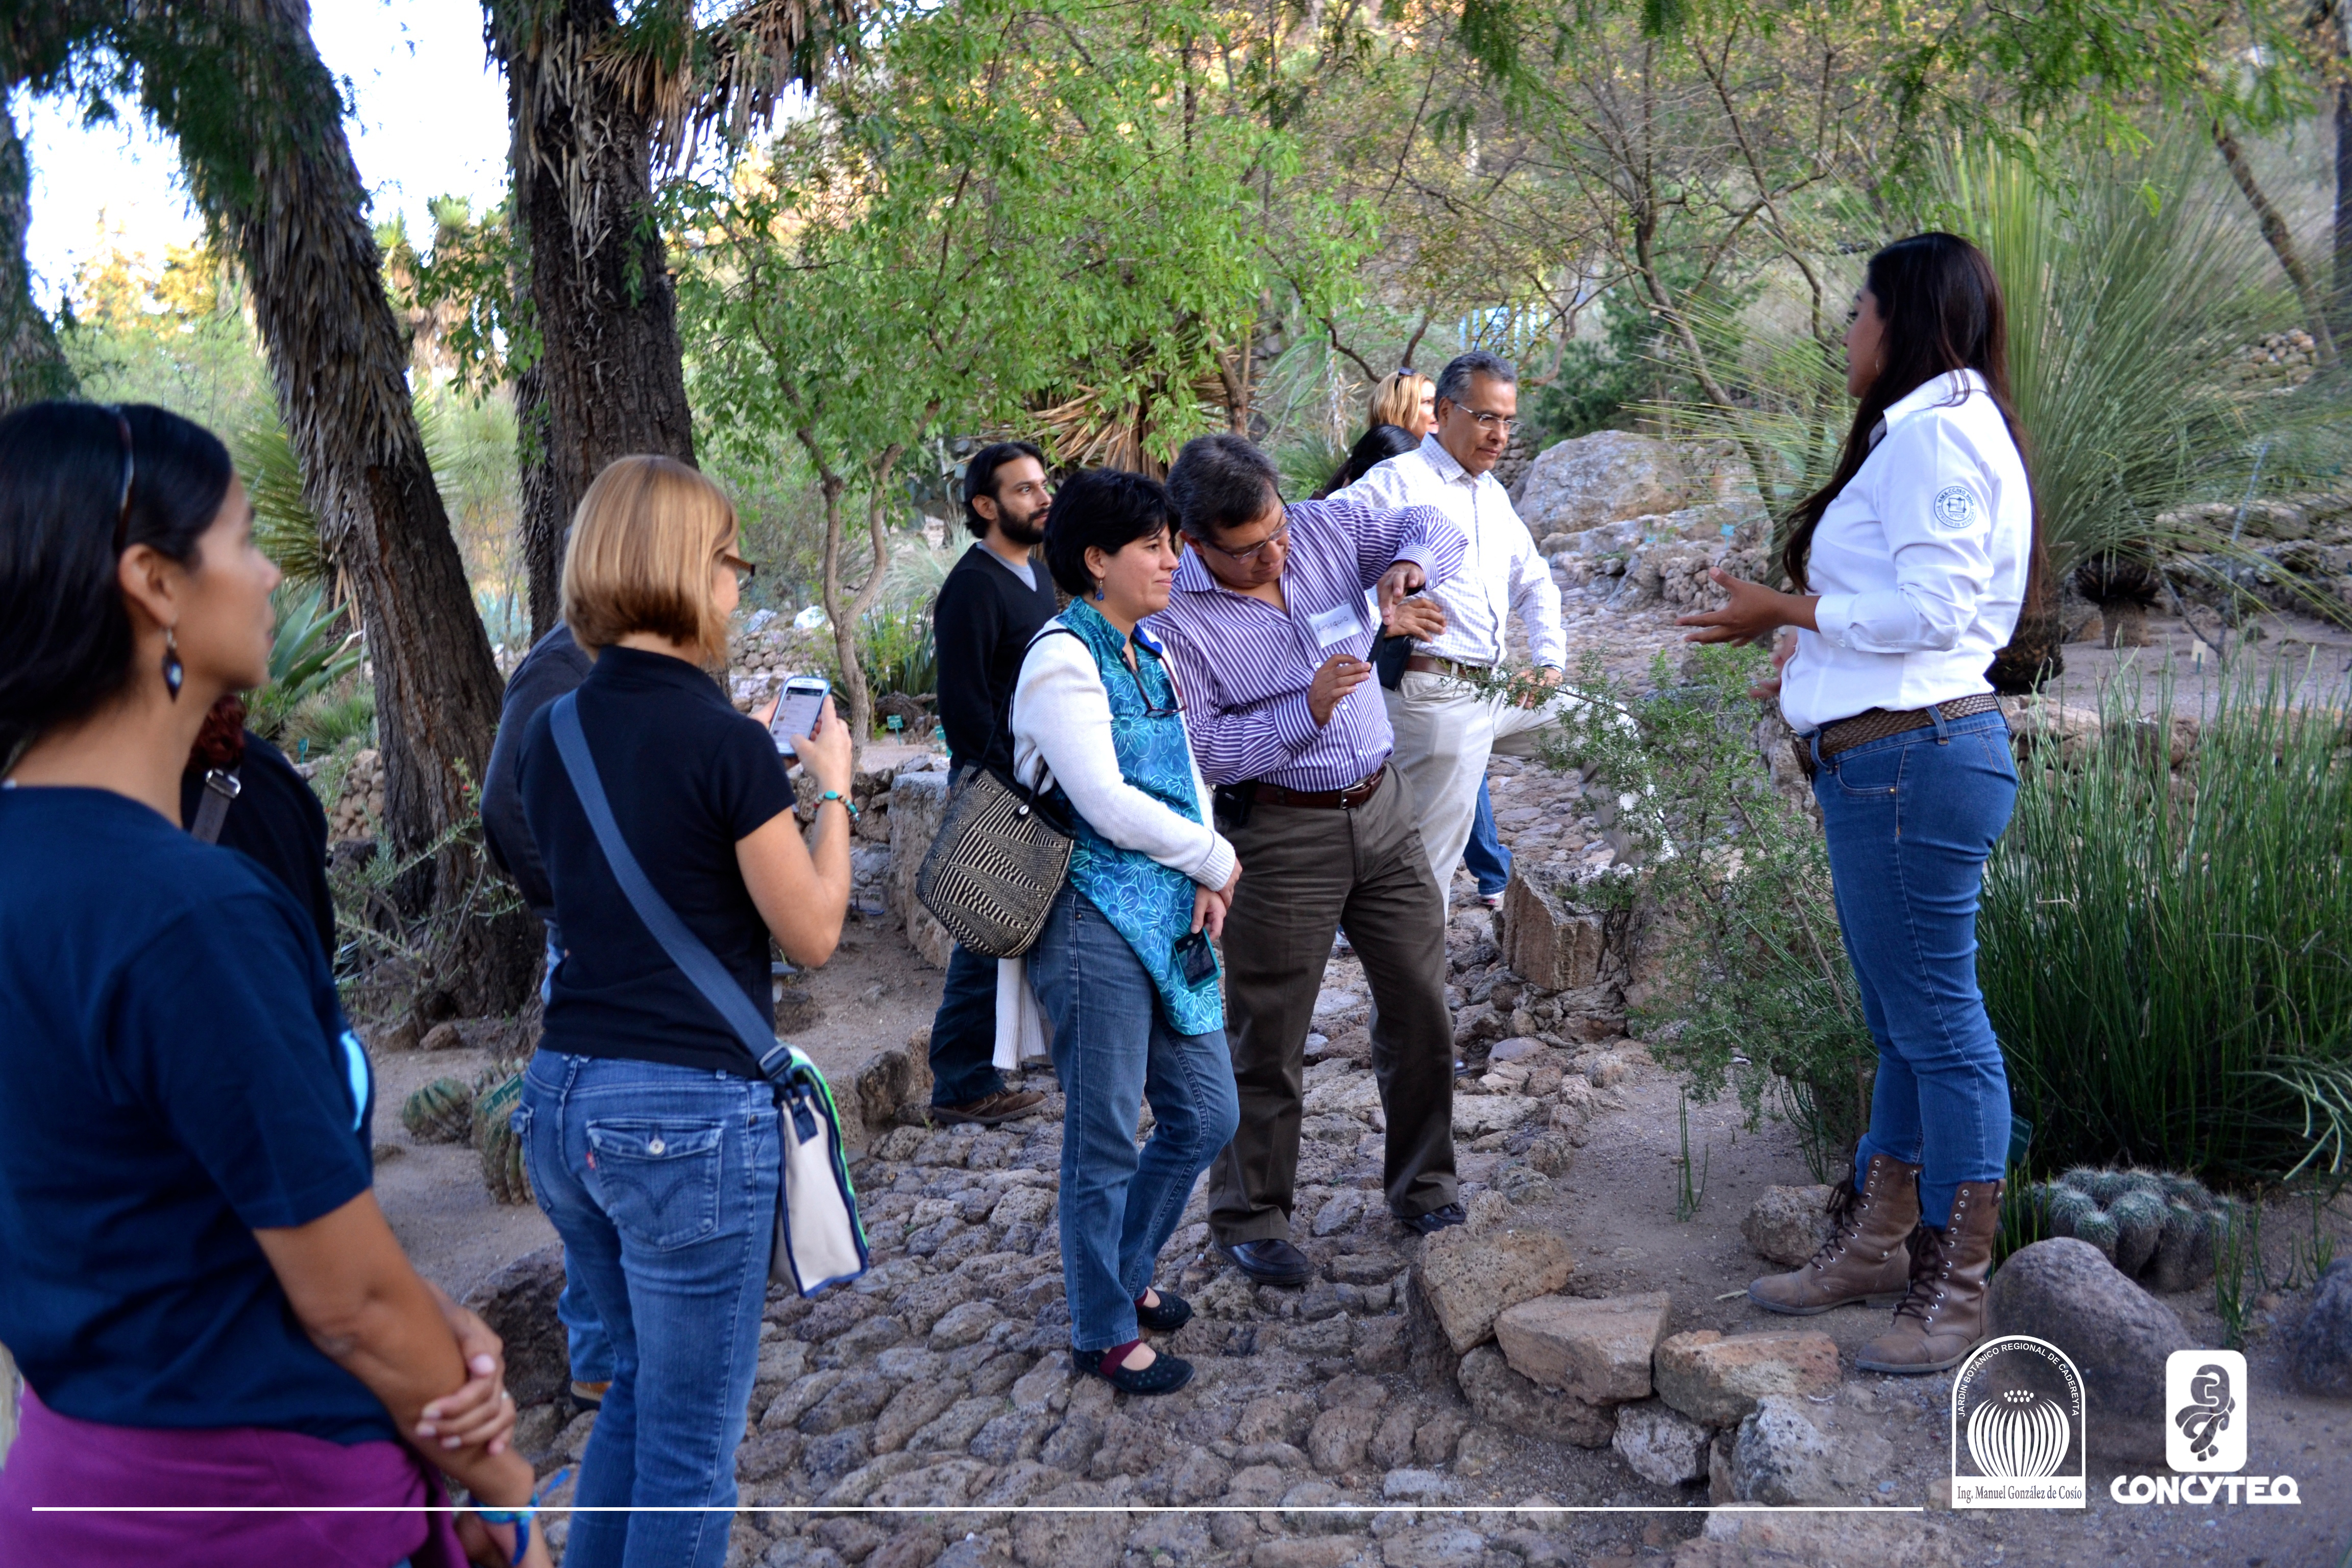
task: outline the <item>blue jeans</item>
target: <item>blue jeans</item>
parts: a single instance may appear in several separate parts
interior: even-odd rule
[[[566,1331],[569,1368],[573,1381],[581,1383],[610,1383],[614,1360],[611,1347],[583,1282],[566,1260],[565,1285],[557,1303],[557,1315]],[[540,995],[543,1008],[551,997],[552,974],[563,957],[558,931],[551,921],[545,924],[545,964]]]
[[[1510,851],[1500,843],[1486,783],[1482,779],[1479,787],[1472,830],[1465,847],[1464,861],[1474,876],[1481,897],[1501,893],[1507,885],[1512,860]]]
[[[778,1114],[770,1085],[728,1075],[650,1062],[570,1056],[541,1048],[530,1060],[514,1117],[534,1195],[563,1240],[567,1265],[584,1289],[612,1343],[612,1380],[583,1460],[575,1500],[578,1507],[712,1508],[716,1512],[575,1513],[564,1560],[572,1568],[718,1568],[725,1562],[736,1495],[735,1461],[754,1377],[781,1169]]]
[[[1925,1224],[1947,1225],[1958,1184],[2001,1179],[2010,1140],[2011,1103],[2003,1058],[1984,1006],[1976,974],[1976,918],[1984,866],[2011,816],[2018,786],[2004,719],[1987,712],[1874,741],[1842,752],[1819,768],[1812,784],[1822,813],[1838,916],[1868,1025],[1880,1053],[1869,1130],[1855,1151],[1856,1183],[1864,1182],[1870,1157],[1881,1153],[1922,1166],[1918,1193]]]
[[[973,954],[959,945],[954,946],[948,963],[942,999],[935,1016],[928,1051],[933,1083],[931,1103],[935,1106],[962,1106],[1001,1091],[1006,1085],[994,1064],[998,961]]]
[[[1087,897],[1066,884],[1027,962],[1031,987],[1053,1026],[1052,1058],[1066,1100],[1058,1198],[1061,1247],[1074,1348],[1097,1353],[1139,1338],[1135,1304],[1152,1285],[1154,1268],[1199,1176],[1234,1135],[1240,1113],[1231,1062],[1223,1030],[1185,1037],[1169,1027],[1151,981],[1128,942]],[[1156,1125],[1139,1152],[1135,1138],[1139,1110],[1148,1099]]]

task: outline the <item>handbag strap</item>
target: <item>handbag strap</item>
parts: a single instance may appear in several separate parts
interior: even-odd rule
[[[612,813],[576,712],[576,692],[570,692],[551,703],[551,729],[565,770],[611,868],[627,901],[667,956],[733,1029],[766,1079],[781,1082],[788,1076],[793,1058],[792,1047],[776,1038],[772,1026],[705,944],[686,925],[652,885],[627,845]]]
[[[208,770],[195,819],[189,831],[199,841],[208,844],[217,843],[228,810],[242,791],[238,769],[215,769]]]

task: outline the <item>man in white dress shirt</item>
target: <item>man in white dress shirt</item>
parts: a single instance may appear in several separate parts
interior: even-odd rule
[[[1397,689],[1382,691],[1396,741],[1392,761],[1407,777],[1438,887],[1447,890],[1471,833],[1489,754],[1532,755],[1569,699],[1534,694],[1514,704],[1469,684],[1504,663],[1506,616],[1520,616],[1539,682],[1557,684],[1566,660],[1559,592],[1528,531],[1491,471],[1507,449],[1517,421],[1516,372],[1508,361],[1475,350],[1451,360],[1436,382],[1436,421],[1417,450],[1383,462],[1333,500],[1370,500],[1386,509],[1423,504],[1440,509],[1469,541],[1462,568],[1428,591],[1446,612],[1446,630],[1433,641],[1416,641]]]

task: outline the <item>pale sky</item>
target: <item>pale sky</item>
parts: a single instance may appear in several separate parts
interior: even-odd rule
[[[507,132],[504,78],[487,62],[478,0],[311,0],[313,37],[329,68],[350,80],[357,111],[347,125],[362,182],[374,195],[373,217],[404,214],[413,237],[431,235],[427,200],[445,194],[468,196],[479,210],[496,201],[504,187]],[[18,95],[14,104],[33,167],[28,253],[38,302],[54,310],[80,260],[95,249],[100,216],[125,228],[128,247],[160,255],[166,244],[189,242],[202,232],[181,186],[175,150],[131,110],[123,122],[86,131],[73,107]]]

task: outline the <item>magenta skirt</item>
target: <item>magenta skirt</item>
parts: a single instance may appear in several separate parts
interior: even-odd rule
[[[120,1427],[80,1421],[48,1410],[26,1385],[18,1435],[0,1470],[0,1564],[171,1564],[174,1568],[392,1568],[406,1561],[417,1568],[466,1568],[451,1513],[425,1511],[449,1501],[439,1479],[413,1451],[393,1441],[373,1441],[347,1446],[297,1433],[260,1428],[166,1430]],[[168,1510],[173,1511],[36,1512],[60,1505]],[[385,1511],[330,1512],[335,1508],[375,1508]]]

